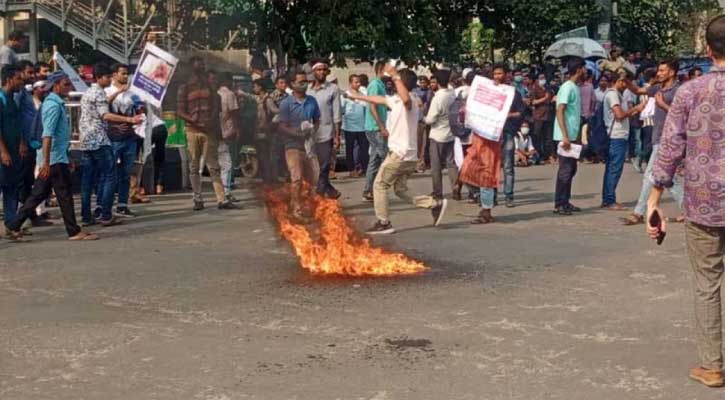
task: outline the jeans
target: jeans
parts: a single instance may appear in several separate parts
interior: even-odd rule
[[[635,157],[637,158],[641,157],[642,150],[641,129],[642,128],[638,127],[630,126],[630,132],[629,136],[630,140],[628,149],[629,153],[628,152],[629,157]]]
[[[344,131],[345,140],[346,158],[348,171],[352,173],[359,166],[362,171],[366,171],[369,161],[369,144],[365,134],[365,132],[358,132]],[[356,143],[358,147],[357,156],[355,158],[355,147]]]
[[[91,151],[83,151],[81,162],[82,169],[81,190],[81,213],[83,222],[93,222],[93,217],[91,207],[91,197],[94,186],[96,187],[97,204],[101,207],[101,220],[106,221],[111,220],[114,195],[115,168],[113,153],[111,146],[101,146],[99,149]],[[97,186],[94,185],[94,179],[97,175],[98,179]]]
[[[496,192],[494,188],[480,188],[480,195],[479,195],[481,207],[484,209],[490,210],[494,208],[495,204],[495,200]]]
[[[316,189],[317,194],[326,194],[333,193],[337,190],[332,185],[329,178],[333,157],[335,157],[333,145],[333,139],[320,143],[316,143],[314,146],[314,150],[318,160],[320,169]]]
[[[701,366],[705,368],[720,371],[723,367],[722,344],[722,316],[721,289],[723,277],[725,250],[725,227],[709,227],[690,222],[686,222],[685,228],[687,249],[693,273],[695,314],[695,323],[696,339]]]
[[[152,129],[152,135],[153,150],[154,178],[154,185],[163,185],[163,175],[165,163],[166,143],[168,136],[168,132],[165,125],[161,125]]]
[[[37,153],[36,150],[28,149],[29,154],[22,162],[22,169],[20,186],[18,192],[18,199],[21,204],[25,202],[30,195],[35,178],[36,157]],[[37,212],[35,213],[29,218],[34,221],[38,218]]]
[[[366,183],[363,192],[366,193],[372,193],[374,182],[381,164],[386,157],[388,152],[387,139],[382,137],[379,131],[370,131],[365,133],[370,147],[370,155],[366,175]]]
[[[447,168],[448,176],[452,191],[457,186],[458,176],[458,169],[454,159],[454,141],[441,143],[431,139],[429,141],[429,151],[431,163],[431,172],[433,184],[433,189],[432,196],[438,199],[443,199],[443,189],[442,170],[444,166]]]
[[[502,146],[504,181],[504,193],[506,200],[512,201],[514,197],[515,173],[515,139],[514,135],[506,134]]]
[[[622,174],[624,164],[628,151],[628,139],[610,139],[608,156],[604,175],[602,197],[602,206],[609,206],[616,203],[616,189]]]
[[[415,172],[417,165],[417,161],[403,161],[399,156],[394,153],[390,152],[381,165],[380,170],[374,182],[374,203],[375,213],[378,220],[384,222],[389,222],[389,207],[388,192],[392,187],[397,197],[406,202],[411,203],[420,208],[431,209],[438,205],[438,201],[431,196],[417,196],[414,198],[408,193],[407,178]]]
[[[5,221],[10,221],[17,216],[16,215],[18,208],[18,185],[10,184],[12,185],[4,185],[0,186],[0,194],[2,194],[3,202],[3,217]],[[35,215],[35,211],[33,209],[33,215]]]
[[[573,158],[559,156],[558,158],[559,166],[557,174],[555,193],[555,208],[560,208],[570,204],[571,196],[571,188],[573,180],[577,172],[578,166],[578,160]]]
[[[651,191],[654,185],[652,181],[654,166],[656,162],[659,145],[654,145],[653,150],[648,163],[644,174],[642,186],[637,204],[634,210],[634,214],[642,216],[646,215],[647,207],[647,202]],[[684,197],[684,190],[682,182],[679,176],[676,174],[673,182],[673,186],[668,189],[671,195],[675,200],[679,208],[682,209]]]
[[[653,148],[652,140],[653,126],[647,126],[641,128],[641,149],[639,157],[640,157],[640,161],[645,160],[649,160],[651,156]]]
[[[6,219],[5,224],[8,229],[15,232],[19,231],[24,222],[34,214],[37,206],[49,198],[51,190],[55,192],[65,225],[68,236],[73,237],[82,231],[76,222],[72,189],[72,179],[70,170],[68,164],[55,164],[50,167],[50,176],[45,180],[38,178],[35,182],[30,196],[20,209],[15,217],[10,220]]]
[[[118,207],[127,207],[128,205],[130,182],[130,177],[134,170],[137,153],[137,139],[134,135],[134,137],[126,139],[122,141],[117,141],[111,142],[114,162],[120,161],[116,166],[116,171],[118,198]]]
[[[546,160],[551,155],[553,155],[555,150],[552,138],[553,138],[553,126],[552,121],[545,121],[535,120],[533,123],[532,139],[536,150],[540,155],[542,159]]]

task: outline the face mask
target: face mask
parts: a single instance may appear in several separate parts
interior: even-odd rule
[[[543,87],[544,86],[546,85],[547,81],[544,79],[538,81],[539,85]]]
[[[530,128],[526,127],[522,127],[521,129],[521,133],[524,135],[528,135],[529,131],[530,133]]]
[[[523,81],[523,77],[521,76],[516,76],[515,75],[514,80],[517,83],[521,83]]]

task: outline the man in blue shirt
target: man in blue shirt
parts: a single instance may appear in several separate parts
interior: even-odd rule
[[[310,187],[316,187],[319,168],[317,161],[311,157],[313,143],[312,139],[320,124],[320,110],[315,98],[306,94],[307,88],[307,77],[305,73],[301,72],[296,74],[295,78],[291,85],[293,93],[280,103],[279,122],[279,132],[284,136],[285,156],[291,180],[290,188],[291,194],[291,208],[292,216],[299,220],[306,220],[302,207],[302,197],[311,195],[311,193],[303,193],[303,180],[306,180]]]
[[[346,159],[351,178],[363,176],[366,172],[369,160],[368,153],[368,142],[365,133],[365,125],[366,107],[363,103],[343,97],[341,101],[343,113],[342,120],[342,127],[345,137]],[[352,74],[349,78],[350,88],[354,91],[358,91],[361,86],[359,75]],[[355,149],[356,145],[358,149],[356,158]]]
[[[370,156],[366,176],[366,184],[362,194],[365,201],[373,201],[373,184],[381,164],[388,154],[387,139],[389,134],[386,128],[387,107],[380,105],[374,105],[370,104],[367,115],[365,124],[366,134],[370,148]],[[367,89],[367,96],[386,96],[385,85],[382,80],[385,77],[384,70],[386,63],[383,61],[378,61],[375,65],[376,78],[371,81]]]
[[[27,147],[23,139],[18,119],[19,113],[13,98],[14,93],[21,89],[23,84],[21,72],[13,65],[2,67],[2,87],[0,91],[0,192],[3,198],[3,205],[4,217],[6,221],[15,217],[18,206],[18,189],[22,167],[22,158],[27,156]]]
[[[52,92],[46,97],[41,109],[43,128],[42,136],[43,140],[40,161],[41,168],[30,196],[20,209],[14,219],[4,221],[12,239],[22,239],[21,226],[33,214],[36,207],[50,196],[51,190],[55,192],[69,238],[73,241],[84,240],[98,240],[97,236],[88,233],[82,232],[76,221],[73,198],[70,162],[68,152],[70,144],[71,132],[68,116],[63,98],[69,94],[73,87],[69,78],[63,72],[55,72],[48,77],[46,89]]]

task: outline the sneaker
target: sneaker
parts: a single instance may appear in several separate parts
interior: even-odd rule
[[[133,212],[127,207],[117,207],[116,210],[116,215],[120,216],[121,217],[132,218],[137,216],[137,214]]]
[[[95,220],[86,221],[82,221],[81,226],[84,227],[88,227],[93,226],[97,224],[96,220],[94,219]]]
[[[241,200],[236,198],[233,194],[229,194],[225,196],[225,200],[228,202],[235,203],[241,202]]]
[[[431,210],[433,218],[434,218],[434,226],[438,226],[442,220],[443,217],[447,208],[448,201],[445,199],[441,200],[440,200],[439,204]]]
[[[581,208],[577,207],[570,203],[569,204],[565,206],[565,208],[572,212],[580,212],[582,211]]]
[[[561,216],[570,216],[572,215],[572,211],[565,207],[558,207],[552,212],[555,214],[557,214]]]
[[[226,201],[218,204],[218,209],[223,210],[229,210],[242,209],[239,206],[229,201]]]
[[[515,207],[513,199],[507,199],[505,202],[505,207],[509,208],[513,208]]]
[[[110,227],[114,226],[121,225],[123,224],[123,220],[114,216],[110,218],[112,219],[106,220],[99,220],[98,223],[104,227]]]
[[[102,216],[102,209],[101,207],[97,207],[94,211],[93,216],[93,218],[98,219],[100,219]]]
[[[374,201],[374,198],[372,193],[370,192],[364,192],[362,196],[364,201],[366,201],[370,202]]]
[[[31,221],[32,226],[35,227],[45,227],[55,225],[51,221],[39,217],[39,218],[36,219]]]
[[[366,231],[366,234],[371,235],[380,235],[391,234],[396,233],[392,225],[389,221],[387,223],[383,223],[378,220],[375,225]]]
[[[699,367],[690,370],[689,377],[694,380],[699,382],[709,387],[719,387],[723,386],[723,381],[722,372],[718,370],[710,370]]]
[[[204,209],[204,203],[201,201],[194,201],[193,211],[199,211]]]

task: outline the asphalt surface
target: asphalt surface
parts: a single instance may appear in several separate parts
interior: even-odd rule
[[[252,400],[395,399],[721,399],[725,392],[688,381],[687,371],[698,362],[691,326],[693,320],[689,273],[682,226],[673,226],[664,245],[658,248],[645,237],[643,227],[622,227],[616,219],[627,214],[598,210],[603,166],[583,166],[574,184],[574,201],[585,212],[568,218],[551,214],[555,167],[545,166],[518,170],[516,209],[496,208],[497,224],[476,227],[468,224],[477,207],[457,202],[448,211],[443,226],[433,229],[429,213],[394,200],[392,220],[399,233],[375,241],[425,262],[431,269],[421,276],[379,279],[323,278],[307,275],[267,218],[263,205],[246,188],[238,191],[246,210],[191,212],[190,194],[172,194],[154,198],[154,203],[134,208],[142,215],[122,226],[99,230],[99,242],[69,243],[61,226],[36,230],[31,243],[0,242],[0,400],[158,399]],[[347,214],[363,227],[373,222],[371,205],[360,201],[362,179],[337,181]],[[635,201],[642,178],[628,166],[619,190],[620,202]],[[430,176],[420,174],[409,182],[414,193],[430,192]],[[672,216],[676,207],[670,202],[665,208]]]

